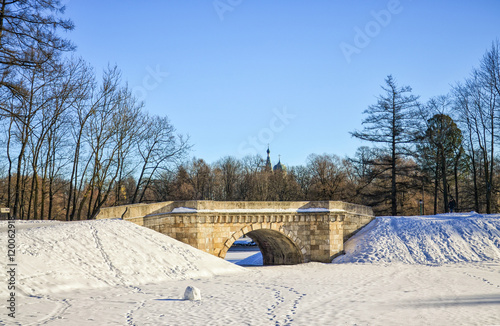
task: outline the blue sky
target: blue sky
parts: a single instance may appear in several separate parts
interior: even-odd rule
[[[363,111],[375,102],[387,75],[392,74],[400,85],[409,85],[422,101],[448,92],[451,85],[466,78],[494,40],[500,38],[500,0],[481,1],[353,0],[308,1],[220,0],[201,1],[161,0],[151,1],[107,0],[66,0],[66,16],[74,21],[77,28],[66,36],[77,45],[77,55],[83,57],[99,72],[109,64],[117,64],[129,86],[151,114],[167,115],[179,133],[190,135],[193,148],[191,155],[211,162],[228,155],[240,158],[248,154],[258,153],[264,156],[269,142],[274,163],[281,154],[282,162],[288,165],[306,164],[308,155],[325,153],[352,156],[359,146],[368,144],[352,138],[349,132],[362,128]]]

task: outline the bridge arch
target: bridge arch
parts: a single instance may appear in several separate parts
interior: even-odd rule
[[[226,241],[224,245],[224,249],[220,252],[219,257],[224,258],[228,250],[236,240],[245,235],[249,236],[258,246],[263,256],[263,265],[289,265],[305,263],[304,255],[307,249],[300,245],[301,242],[299,238],[291,232],[286,232],[282,227],[278,228],[275,224],[269,227],[263,226],[260,223],[256,225],[248,225],[233,233]]]

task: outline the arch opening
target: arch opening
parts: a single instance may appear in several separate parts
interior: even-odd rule
[[[263,265],[289,265],[300,264],[304,262],[304,258],[300,249],[291,239],[282,233],[271,229],[261,229],[257,230],[254,230],[245,234],[249,237],[256,243],[262,253],[263,261]]]
[[[224,259],[235,264],[242,266],[263,266],[262,255],[260,249],[254,241],[248,235],[244,235],[236,240],[227,251]]]

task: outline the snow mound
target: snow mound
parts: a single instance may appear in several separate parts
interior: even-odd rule
[[[112,286],[135,286],[148,283],[155,283],[167,280],[174,280],[203,277],[244,271],[244,269],[157,232],[120,219],[54,223],[29,223],[16,221],[16,236],[17,290],[26,295],[36,295],[81,289],[102,288]],[[6,222],[0,225],[0,232],[5,240]],[[0,253],[3,257],[7,257],[6,246],[1,246]],[[3,270],[7,270],[6,259],[0,261]]]
[[[344,244],[346,254],[333,260],[333,263],[390,263],[397,262],[411,264],[440,265],[448,263],[496,261],[500,261],[500,215],[482,215],[473,212],[467,213],[444,214],[432,216],[386,217],[378,217]]]

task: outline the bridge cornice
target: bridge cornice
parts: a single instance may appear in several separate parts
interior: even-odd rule
[[[326,212],[300,213],[295,212],[249,213],[223,212],[198,212],[196,213],[180,213],[158,214],[145,216],[146,219],[157,218],[166,219],[170,220],[174,223],[181,223],[202,224],[207,223],[211,224],[216,223],[246,223],[279,223],[302,222],[330,222],[343,221],[345,217],[346,212],[325,213]]]

